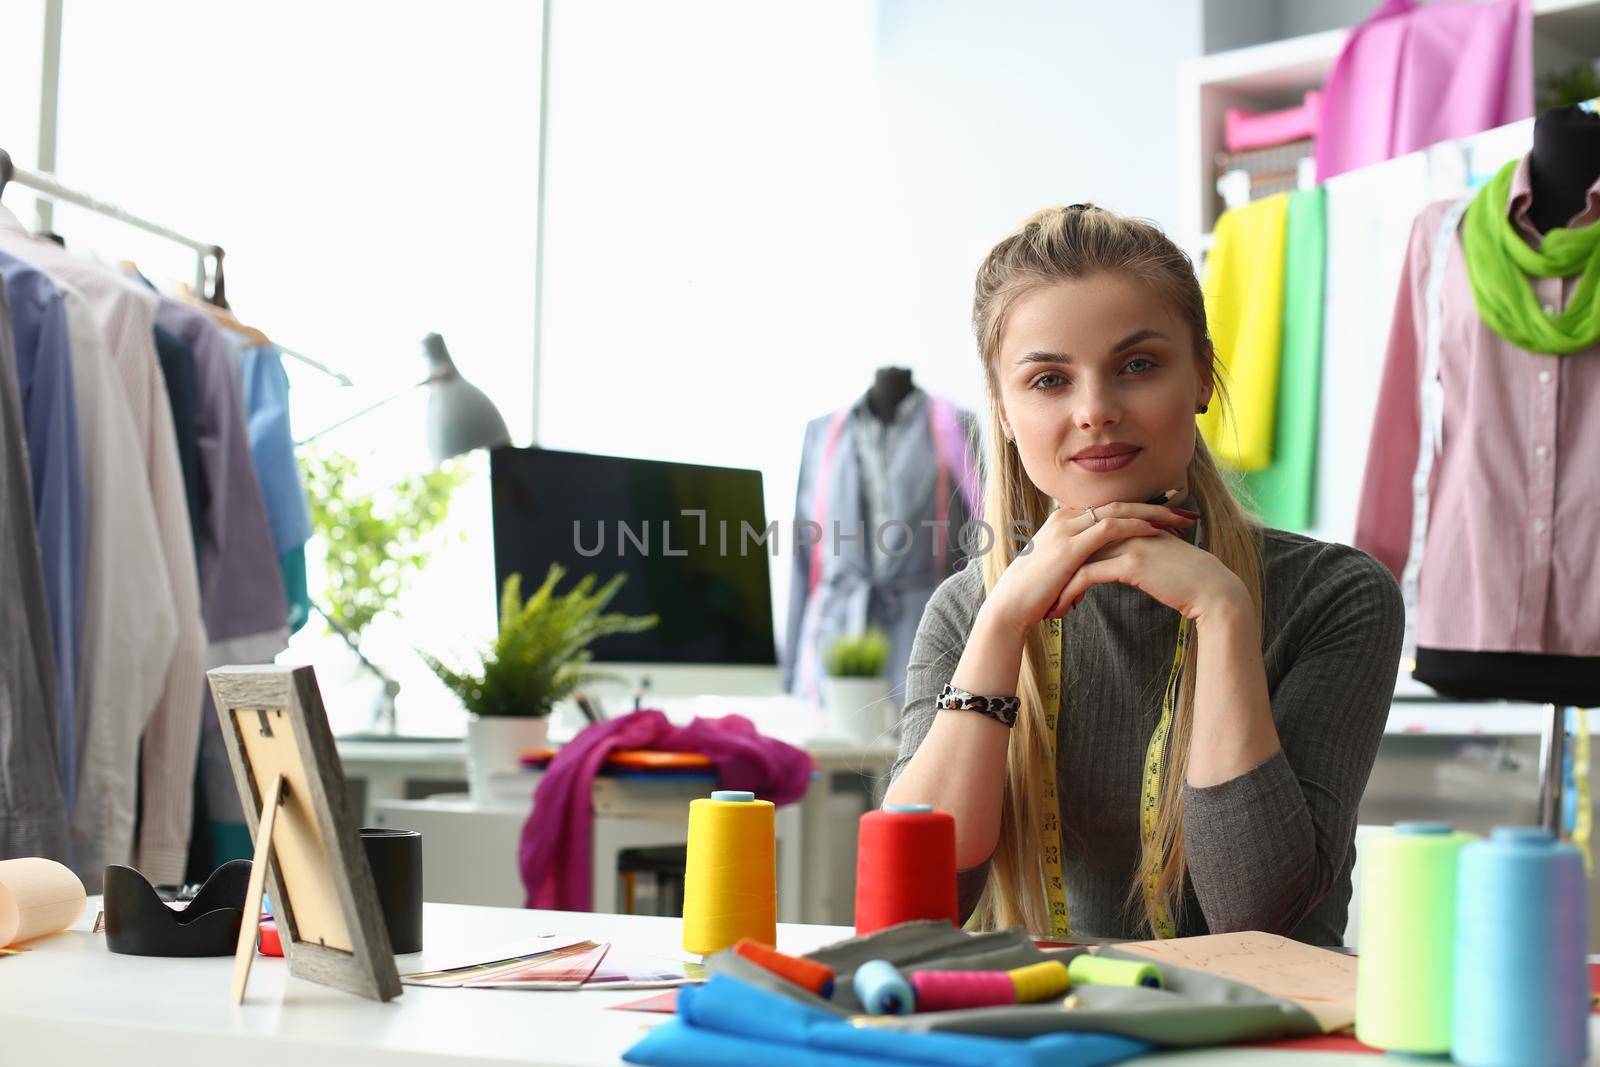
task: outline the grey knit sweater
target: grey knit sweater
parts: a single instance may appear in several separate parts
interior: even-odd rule
[[[1353,548],[1268,528],[1264,543],[1264,660],[1272,707],[1283,750],[1228,782],[1203,788],[1185,787],[1185,843],[1190,871],[1185,908],[1175,924],[1179,936],[1240,930],[1279,932],[1316,945],[1341,945],[1350,897],[1357,807],[1372,768],[1393,694],[1403,630],[1403,606],[1396,581],[1381,563]],[[1065,676],[1057,759],[1068,903],[1073,933],[1105,937],[1148,937],[1149,929],[1124,906],[1139,851],[1137,811],[1143,755],[1157,718],[1177,634],[1178,614],[1131,586],[1096,585],[1066,619]],[[937,695],[954,674],[984,595],[981,568],[974,562],[942,583],[925,607],[909,661],[900,755],[890,775],[897,777],[927,734],[935,714],[974,714],[933,709]],[[988,878],[988,862],[958,875],[963,918],[970,913]]]

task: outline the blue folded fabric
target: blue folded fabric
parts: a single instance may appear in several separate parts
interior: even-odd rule
[[[1143,1054],[1154,1047],[1147,1043],[1112,1035],[1067,1033],[1020,1039],[937,1032],[916,1032],[855,1027],[837,1015],[719,973],[703,987],[682,987],[677,998],[678,1018],[657,1027],[624,1054],[625,1061],[656,1067],[743,1067],[757,1062],[764,1067],[868,1067],[886,1064],[923,1064],[941,1067],[1104,1067]]]

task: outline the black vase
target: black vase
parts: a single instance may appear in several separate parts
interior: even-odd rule
[[[411,830],[383,828],[361,828],[360,834],[371,868],[393,952],[397,954],[420,952],[423,944],[422,901],[423,859],[420,833]]]

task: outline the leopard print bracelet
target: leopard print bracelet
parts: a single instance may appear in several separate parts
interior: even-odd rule
[[[999,722],[1009,728],[1014,727],[1020,708],[1020,699],[1015,696],[984,697],[976,695],[947,683],[936,700],[935,708],[943,710],[960,710],[975,711]]]

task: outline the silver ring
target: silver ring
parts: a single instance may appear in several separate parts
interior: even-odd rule
[[[1099,519],[1092,506],[1086,508],[1087,513],[1091,516],[1092,523],[1098,523]]]

